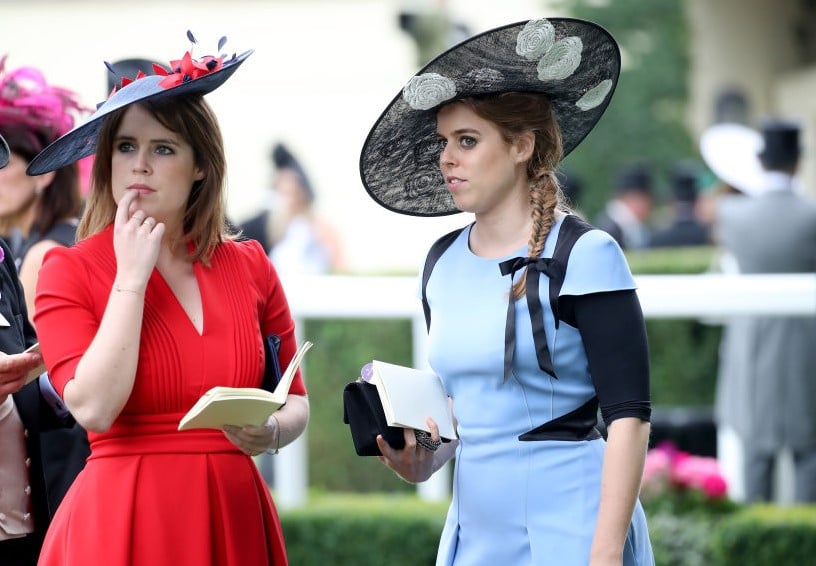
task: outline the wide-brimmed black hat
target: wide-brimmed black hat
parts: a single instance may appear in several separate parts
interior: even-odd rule
[[[86,121],[52,143],[44,149],[29,163],[27,170],[28,175],[37,175],[58,169],[94,153],[98,134],[104,118],[113,112],[134,103],[168,97],[195,94],[207,94],[222,85],[237,69],[253,51],[249,50],[240,55],[224,56],[206,56],[199,59],[193,59],[189,51],[179,60],[169,62],[170,72],[158,65],[154,66],[155,75],[140,76],[134,80],[124,79],[122,88],[116,91],[105,101],[99,105],[97,109]],[[223,38],[219,46],[219,51],[225,42]],[[188,31],[188,37],[192,38]]]
[[[553,18],[517,22],[479,34],[449,49],[424,66],[391,102],[375,123],[364,144],[360,159],[360,171],[363,184],[372,198],[387,209],[400,213],[418,216],[441,216],[458,212],[439,169],[439,145],[436,132],[436,111],[441,105],[458,99],[510,92],[534,92],[547,94],[561,131],[565,156],[574,149],[594,127],[607,107],[616,86],[620,70],[620,51],[614,39],[603,27],[591,22],[567,18]]]
[[[10,151],[8,146],[4,138],[0,135],[0,169],[4,168],[8,164],[10,156]]]

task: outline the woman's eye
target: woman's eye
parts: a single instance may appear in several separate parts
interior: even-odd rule
[[[116,146],[116,150],[121,153],[133,151],[133,145],[129,142],[121,142]]]
[[[472,147],[476,145],[478,141],[474,138],[469,136],[465,136],[460,139],[460,144],[464,147]]]
[[[161,146],[157,146],[156,151],[156,153],[163,155],[170,155],[174,153],[172,149],[172,148],[163,145]]]

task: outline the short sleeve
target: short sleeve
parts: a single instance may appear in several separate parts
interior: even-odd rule
[[[577,240],[569,257],[565,278],[561,289],[560,296],[572,295],[576,296],[609,291],[637,289],[628,264],[622,250],[615,240],[605,232],[597,229],[588,231]]]

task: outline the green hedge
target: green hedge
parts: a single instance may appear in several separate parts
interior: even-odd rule
[[[316,344],[304,361],[304,370],[311,403],[311,414],[308,432],[309,470],[309,486],[322,490],[346,492],[410,492],[416,489],[401,481],[375,458],[356,456],[348,427],[343,422],[342,392],[345,384],[359,377],[361,366],[374,358],[405,365],[412,365],[411,323],[407,320],[376,320],[310,319],[305,321],[302,335]]]
[[[712,539],[715,563],[724,566],[772,566],[813,564],[816,556],[816,506],[782,507],[767,505],[749,507],[721,522],[715,530]]]
[[[280,512],[290,563],[300,566],[380,566],[419,566],[433,564],[448,503],[431,503],[420,500],[415,495],[355,494],[328,494],[312,492],[308,505],[300,509]],[[648,526],[656,563],[661,566],[779,566],[794,564],[811,564],[816,553],[816,506],[785,507],[721,505],[706,513],[702,505],[691,511],[671,513],[664,508],[647,509]]]
[[[424,502],[413,496],[368,496],[335,494],[331,496],[312,496],[308,506],[302,509],[280,512],[290,564],[301,566],[418,566],[434,564],[440,534],[442,530],[447,504]]]

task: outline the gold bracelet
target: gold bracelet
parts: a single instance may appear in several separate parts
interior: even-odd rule
[[[118,283],[115,283],[113,288],[115,292],[126,293],[131,293],[140,296],[143,294],[138,291],[124,288],[120,287]]]

